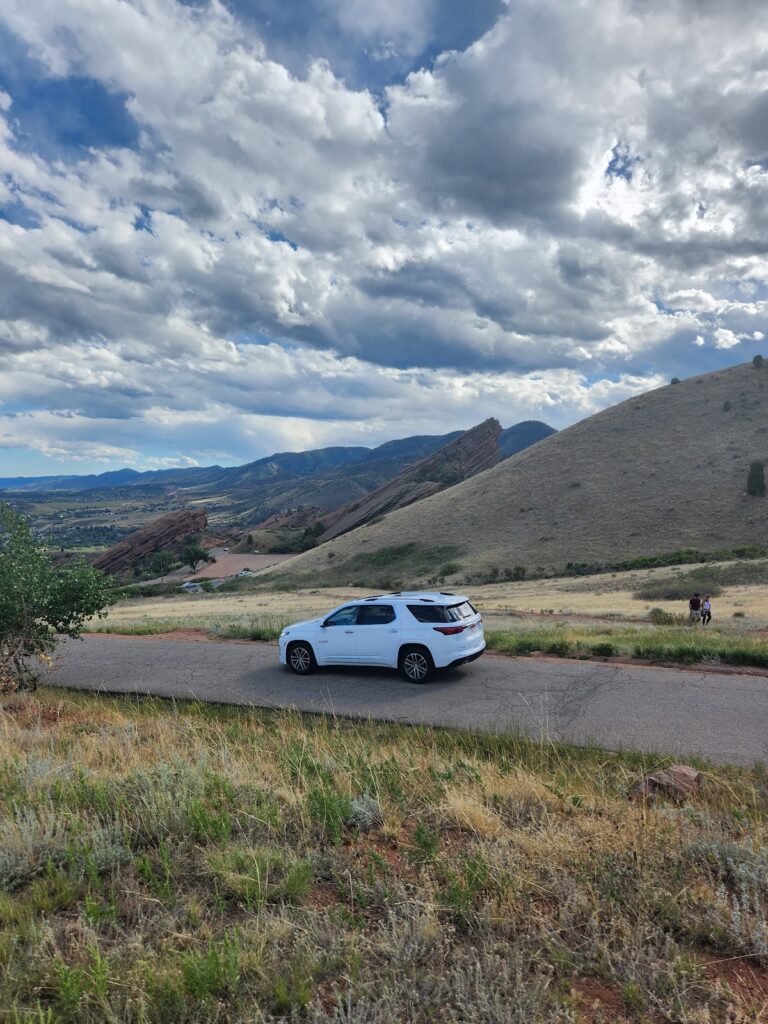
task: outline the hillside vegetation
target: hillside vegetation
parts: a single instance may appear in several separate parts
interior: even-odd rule
[[[457,580],[496,569],[501,577],[520,566],[530,571],[563,569],[569,562],[606,563],[689,548],[713,551],[763,544],[768,533],[768,502],[745,492],[751,462],[768,459],[768,368],[748,364],[686,380],[633,398],[551,436],[469,480],[332,541],[268,572],[321,581],[331,565],[335,580],[343,575],[344,566],[382,549],[452,545],[456,550]]]
[[[768,868],[764,850],[768,804],[764,773],[730,768],[706,768],[702,790],[687,806],[632,803],[627,794],[644,775],[667,762],[490,736],[240,709],[41,692],[31,697],[0,697],[0,1020],[12,1024],[183,1024],[302,1021],[312,1024],[656,1024],[759,1024],[768,994],[766,911]]]

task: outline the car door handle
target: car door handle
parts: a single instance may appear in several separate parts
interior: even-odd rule
[[[353,634],[354,632],[354,630],[345,630],[345,633],[348,634]]]
[[[399,632],[399,630],[394,628],[387,631],[390,633],[395,633]]]

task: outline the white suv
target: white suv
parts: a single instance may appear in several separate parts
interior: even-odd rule
[[[325,616],[285,627],[279,638],[279,661],[300,675],[308,674],[318,666],[348,664],[386,666],[399,669],[410,682],[424,682],[435,669],[458,665],[478,658],[486,650],[481,616],[465,596],[446,593],[403,592],[371,597],[346,603]]]

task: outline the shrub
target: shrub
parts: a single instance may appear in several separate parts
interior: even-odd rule
[[[43,547],[32,535],[28,523],[6,503],[0,503],[0,691],[35,685],[35,676],[25,661],[32,656],[50,656],[58,641],[57,634],[73,638],[79,637],[87,620],[95,615],[102,617],[103,609],[112,602],[109,578],[83,561],[62,569],[52,564]]]
[[[747,493],[752,496],[765,496],[766,488],[763,462],[756,460],[751,463],[748,474],[747,483]]]
[[[633,598],[641,600],[687,601],[693,592],[708,593],[712,596],[717,596],[722,593],[722,587],[716,574],[706,575],[702,569],[701,574],[685,576],[680,579],[669,577],[657,580],[649,581],[633,592]]]
[[[683,623],[685,618],[684,615],[676,614],[667,611],[659,607],[655,607],[650,610],[649,617],[650,621],[656,625],[678,625]]]
[[[764,358],[761,354],[756,354],[753,358],[752,363],[753,367],[757,369],[761,368],[764,364]]]
[[[456,562],[446,562],[439,570],[439,576],[443,578],[457,573],[461,571],[462,565]]]
[[[730,401],[725,401],[722,407],[723,411],[730,411],[732,407]]]
[[[673,386],[680,383],[680,378],[675,376],[676,377],[672,377],[670,382]]]
[[[618,652],[615,644],[609,641],[601,641],[591,645],[590,653],[595,656],[600,657],[609,657],[614,655]]]

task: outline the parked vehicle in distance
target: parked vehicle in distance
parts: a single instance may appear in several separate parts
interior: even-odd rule
[[[485,649],[482,617],[465,595],[425,592],[400,592],[347,602],[320,618],[292,624],[283,630],[279,639],[279,661],[301,676],[310,673],[318,666],[351,664],[387,666],[398,669],[407,680],[417,683],[425,682],[436,669],[456,666],[479,658]]]
[[[237,573],[238,578],[249,577],[253,576],[254,574],[253,572],[247,569],[244,569]]]
[[[203,588],[200,583],[189,581],[182,584],[179,588],[187,592],[201,592]]]

